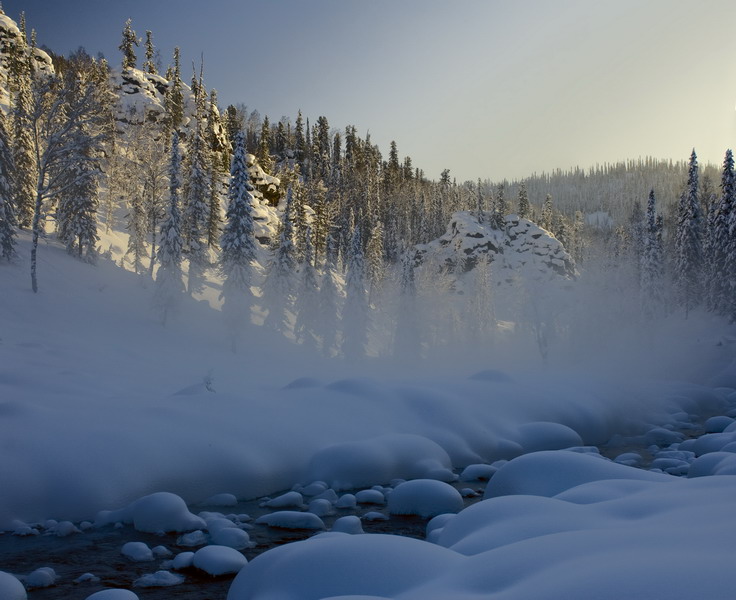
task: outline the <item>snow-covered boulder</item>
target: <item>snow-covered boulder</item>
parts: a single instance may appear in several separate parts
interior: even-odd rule
[[[154,560],[154,556],[152,550],[143,542],[130,541],[124,544],[121,550],[121,554],[122,554],[131,560],[137,562],[145,562]]]
[[[159,492],[140,498],[123,509],[115,511],[102,511],[97,516],[96,522],[99,526],[117,522],[132,523],[138,531],[153,533],[162,532],[181,532],[195,530],[199,528],[206,528],[206,522],[189,511],[183,499],[175,494],[167,492]]]
[[[619,480],[668,481],[674,479],[670,476],[642,470],[616,463],[593,454],[562,451],[540,451],[520,456],[503,465],[491,479],[485,491],[484,499],[508,495],[529,495],[550,497],[585,483],[602,480]]]
[[[160,570],[153,573],[146,574],[134,581],[134,586],[147,588],[150,587],[169,587],[178,585],[184,582],[184,577],[165,570]]]
[[[558,278],[565,280],[575,278],[576,270],[574,262],[559,240],[550,232],[528,220],[514,215],[505,216],[503,228],[494,227],[491,213],[484,213],[482,221],[471,211],[460,211],[453,214],[446,231],[439,239],[416,246],[416,262],[438,265],[450,272],[458,272],[458,262],[463,261],[462,271],[471,271],[481,257],[487,257],[497,278],[501,280],[509,278],[511,271],[523,270],[530,278],[545,281]]]
[[[107,589],[92,594],[84,600],[139,600],[139,597],[132,591],[124,589]]]
[[[199,550],[194,554],[193,561],[193,566],[213,576],[237,573],[247,564],[247,559],[241,553],[234,549],[229,547],[214,545],[210,545]]]
[[[408,479],[423,478],[451,481],[456,477],[452,471],[452,464],[446,451],[435,442],[427,438],[411,434],[390,434],[359,441],[342,443],[329,446],[318,452],[312,457],[307,468],[307,479],[311,481],[317,479],[326,481],[334,490],[348,490],[386,482],[399,477]]]
[[[4,600],[27,600],[27,593],[22,583],[16,577],[9,573],[0,570],[0,597]]]
[[[273,513],[261,516],[255,522],[258,524],[265,524],[272,527],[287,529],[324,530],[325,528],[324,522],[316,515],[310,512],[288,511],[278,511]]]
[[[448,484],[440,481],[419,479],[405,482],[396,487],[388,498],[388,506],[390,514],[405,515],[416,515],[427,518],[436,516],[445,513],[456,513],[463,509],[463,500],[461,495],[455,488]]]

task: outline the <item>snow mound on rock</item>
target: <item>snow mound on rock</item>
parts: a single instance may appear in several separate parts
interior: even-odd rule
[[[594,454],[561,451],[542,451],[520,456],[503,465],[495,474],[486,488],[484,499],[515,494],[519,494],[550,497],[576,486],[593,481],[605,479],[625,479],[651,481],[672,481],[672,476],[640,470],[613,462]]]
[[[290,511],[279,511],[262,516],[254,521],[258,524],[265,524],[271,527],[286,529],[296,529],[319,530],[325,529],[324,523],[317,515],[308,512]]]
[[[445,513],[456,513],[463,509],[463,500],[461,494],[453,487],[446,483],[434,480],[418,479],[402,483],[395,488],[388,498],[388,506],[390,514],[407,515],[416,515],[427,518],[436,516]]]
[[[4,600],[27,600],[27,593],[22,583],[16,577],[9,573],[0,570],[0,597]]]
[[[215,545],[211,545],[200,549],[194,554],[193,561],[193,566],[213,576],[218,576],[227,574],[238,573],[247,563],[247,559],[241,553],[234,549],[229,547]]]
[[[346,490],[369,486],[379,483],[387,483],[396,478],[412,479],[423,478],[451,481],[456,477],[452,471],[452,464],[446,451],[436,443],[424,437],[411,434],[390,434],[355,442],[349,442],[328,446],[314,455],[307,466],[305,479],[309,481],[320,480],[326,481],[335,490]]]
[[[136,594],[129,590],[123,589],[107,589],[94,593],[86,598],[86,600],[139,600],[139,598]]]
[[[149,533],[166,532],[184,532],[206,527],[206,522],[189,511],[186,504],[182,498],[175,494],[167,492],[158,492],[138,499],[123,509],[115,511],[103,511],[98,514],[96,520],[97,525],[104,525],[117,522],[132,523],[136,530]]]
[[[416,262],[439,265],[451,272],[456,272],[459,260],[464,261],[464,271],[471,270],[481,257],[486,257],[493,266],[493,270],[502,279],[513,272],[521,270],[531,278],[546,280],[557,278],[572,279],[576,277],[576,268],[573,260],[559,240],[551,233],[528,220],[514,215],[505,216],[501,227],[496,226],[490,212],[484,212],[480,221],[475,212],[460,211],[453,214],[446,231],[440,238],[425,244],[418,245],[416,249]]]

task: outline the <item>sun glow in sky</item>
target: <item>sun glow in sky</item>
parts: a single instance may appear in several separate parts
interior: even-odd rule
[[[181,46],[185,80],[189,79],[190,64],[204,54],[206,86],[217,89],[221,105],[242,103],[275,121],[284,115],[294,119],[299,109],[312,121],[324,114],[335,129],[354,124],[363,137],[368,131],[386,156],[391,140],[434,180],[445,167],[459,180],[521,178],[531,173],[646,156],[685,160],[694,146],[702,162],[719,163],[736,138],[736,68],[732,59],[736,54],[730,0],[708,0],[695,4],[681,0],[538,0],[502,1],[378,0],[347,2],[340,0],[229,1],[225,0],[128,0],[123,3],[94,0],[4,0],[4,11],[15,20],[24,9],[29,29],[36,28],[39,44],[65,54],[81,45],[91,54],[102,52],[115,67],[120,64],[120,33],[129,16],[139,37],[151,30],[165,70],[175,45]]]

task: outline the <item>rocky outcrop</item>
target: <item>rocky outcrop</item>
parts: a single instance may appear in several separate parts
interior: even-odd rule
[[[505,217],[500,225],[495,224],[490,212],[483,213],[480,220],[475,212],[461,211],[453,214],[445,234],[434,241],[416,246],[416,264],[434,264],[448,272],[460,273],[472,270],[482,256],[493,265],[493,270],[501,279],[505,270],[510,275],[520,272],[534,279],[573,279],[577,276],[574,262],[561,243],[553,234],[530,221],[512,214]]]

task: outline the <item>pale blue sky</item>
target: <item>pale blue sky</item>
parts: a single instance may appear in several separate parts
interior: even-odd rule
[[[14,19],[25,9],[28,27],[37,29],[38,41],[63,54],[82,45],[92,54],[102,51],[114,66],[121,61],[117,48],[124,22],[129,16],[139,37],[151,29],[165,68],[175,44],[181,47],[187,80],[193,62],[204,52],[206,85],[218,89],[221,105],[241,102],[276,120],[285,114],[293,119],[300,108],[311,121],[324,114],[334,128],[354,124],[363,136],[367,130],[386,156],[391,140],[433,179],[446,167],[459,181],[478,178],[519,178],[534,172],[649,155],[661,158],[686,159],[693,145],[702,160],[719,163],[736,136],[736,36],[733,32],[733,3],[727,0],[688,2],[681,0],[466,0],[291,0],[287,1],[101,0],[4,0],[4,11]]]

